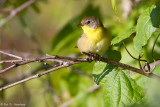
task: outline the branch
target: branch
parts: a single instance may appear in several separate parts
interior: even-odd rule
[[[98,56],[99,57],[94,57],[95,59],[96,60],[108,63],[109,64],[117,66],[122,68],[125,69],[138,73],[151,78],[155,78],[160,79],[160,77],[152,73],[146,73],[145,73],[143,69],[139,69],[131,66],[129,65],[128,65],[115,61],[105,58]],[[83,53],[89,56],[91,54],[87,53]],[[158,62],[157,64],[159,64]],[[147,70],[145,71],[147,72]]]
[[[0,76],[0,78],[3,82],[4,81],[0,86],[2,87],[6,85],[7,84],[9,84],[19,81],[32,75],[34,75],[39,71],[44,70],[46,68],[45,65],[41,64],[43,65],[41,65],[35,69],[31,71],[28,71],[23,74],[18,76],[15,78],[6,79],[2,76]]]
[[[9,16],[0,24],[0,29],[2,27],[8,22],[16,16],[16,14],[17,14],[23,10],[28,7],[35,2],[37,1],[35,0],[29,0],[29,1],[25,3],[19,7],[11,11]]]
[[[18,61],[14,62],[12,61],[14,60],[11,60],[13,64],[10,66],[1,70],[0,69],[0,73],[3,73],[7,71],[17,67],[23,65],[31,63],[35,62],[33,63],[39,62],[37,63],[44,62],[42,63],[51,62],[55,62],[59,64],[55,66],[52,66],[53,68],[43,72],[37,74],[24,79],[11,84],[0,88],[0,92],[1,91],[14,86],[24,82],[27,81],[31,80],[32,79],[37,78],[44,75],[54,71],[62,68],[71,66],[72,65],[81,63],[86,62],[99,61],[106,62],[106,63],[114,65],[122,68],[131,71],[138,73],[151,78],[155,78],[160,79],[160,77],[152,73],[145,73],[144,70],[133,67],[129,65],[128,65],[115,61],[105,58],[98,56],[100,57],[92,56],[95,57],[90,60],[87,59],[89,58],[75,58],[63,56],[54,55],[56,56],[47,56],[38,58],[26,59],[22,58],[21,61],[17,62]],[[83,53],[89,56],[91,54],[85,53]],[[159,64],[159,60],[158,62],[155,64]],[[6,63],[10,61],[9,60],[7,61],[6,62]],[[2,61],[0,62],[4,62],[6,61]]]
[[[3,54],[4,54],[11,57],[18,59],[22,59],[23,58],[18,56],[5,52],[0,50],[0,53]]]
[[[39,58],[31,59],[22,59],[21,62],[17,63],[16,63],[4,69],[0,70],[0,74],[5,72],[16,67],[30,63],[35,62],[39,62],[37,63],[42,62],[50,61],[55,62],[61,62],[63,61],[57,59],[65,59],[75,61],[81,62],[85,62],[88,60],[84,59],[82,59],[78,58],[80,59],[68,57],[60,56],[54,55],[56,56],[48,56]],[[3,62],[8,62],[6,61],[0,61]],[[14,63],[13,60],[11,61]]]
[[[40,73],[37,74],[27,78],[14,83],[3,87],[1,89],[0,87],[0,91],[2,91],[9,88],[24,82],[27,81],[31,80],[35,78],[37,78],[41,76],[49,73],[53,71],[55,71],[62,68],[70,66],[74,64],[82,63],[80,62],[75,62],[71,61],[69,62],[63,62],[63,64],[57,67],[51,69],[44,72]]]
[[[158,60],[149,64],[150,68],[150,69],[154,69],[156,66],[160,64],[160,60]],[[146,65],[144,68],[146,71],[148,69]]]

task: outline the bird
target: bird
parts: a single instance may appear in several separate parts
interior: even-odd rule
[[[101,55],[102,54],[109,49],[109,47],[111,43],[111,38],[112,38],[110,33],[103,25],[101,21],[97,18],[93,16],[90,16],[83,18],[79,25],[83,30],[83,31],[80,38],[78,39],[77,43],[77,47],[82,54],[85,53],[89,53]]]

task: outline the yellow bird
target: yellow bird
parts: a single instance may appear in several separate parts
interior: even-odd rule
[[[109,32],[103,25],[99,19],[92,16],[88,16],[90,17],[84,17],[86,18],[82,19],[81,23],[78,25],[81,26],[83,30],[82,34],[77,43],[77,46],[79,50],[82,54],[84,52],[86,53],[101,54],[103,53],[109,48],[111,40],[111,36]]]

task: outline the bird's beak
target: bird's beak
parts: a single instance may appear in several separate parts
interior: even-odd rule
[[[77,25],[81,27],[82,26],[83,26],[81,22],[80,24]]]

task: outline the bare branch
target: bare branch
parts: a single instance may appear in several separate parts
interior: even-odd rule
[[[1,62],[0,60],[0,64],[5,63],[15,63],[23,61],[24,60],[2,60]]]
[[[151,78],[155,78],[160,79],[160,77],[152,73],[145,73],[143,69],[139,69],[131,66],[129,65],[128,65],[115,61],[105,58],[98,56],[100,57],[92,56],[95,57],[90,60],[87,59],[89,58],[75,58],[63,56],[54,55],[56,56],[48,56],[36,58],[28,59],[23,59],[19,62],[16,62],[10,66],[1,70],[0,69],[0,73],[2,73],[19,66],[31,63],[35,63],[39,62],[37,63],[44,62],[42,63],[51,62],[55,62],[59,64],[56,66],[49,65],[54,68],[48,70],[32,76],[27,78],[14,83],[11,83],[10,85],[0,88],[0,92],[1,91],[14,86],[29,80],[40,77],[41,76],[51,72],[62,68],[72,66],[70,65],[78,64],[83,62],[87,62],[98,61],[96,60],[100,61],[120,67],[124,69],[138,73]],[[159,64],[159,60],[156,64],[155,62],[156,65]],[[90,54],[86,53],[84,54],[88,55]],[[16,59],[15,61],[17,61]]]
[[[24,82],[27,81],[31,80],[35,78],[37,78],[44,75],[56,70],[66,67],[71,66],[71,65],[80,63],[82,62],[75,62],[71,61],[69,62],[63,62],[63,64],[57,67],[53,68],[41,73],[39,73],[33,76],[27,78],[19,81],[11,84],[4,87],[0,88],[0,91],[2,91],[9,88]]]
[[[11,54],[0,50],[0,53],[14,58],[19,59],[23,59],[23,58],[16,55]]]
[[[61,107],[68,107],[74,100],[75,99],[71,99],[69,100],[64,103],[58,106]]]
[[[93,87],[89,88],[88,92],[91,93],[92,93],[96,90],[100,88],[100,85],[95,84]]]
[[[123,67],[121,68],[125,69],[138,73],[148,77],[160,79],[160,77],[152,73],[145,73],[143,69],[139,69],[131,66],[129,65],[128,65],[115,61],[105,58],[99,56],[97,59],[95,56],[95,60],[96,60],[108,63],[109,64],[116,65],[114,66]],[[83,53],[89,56],[91,54],[87,53]]]
[[[154,66],[160,65],[160,60],[158,60],[149,64],[150,65],[150,69],[154,69],[156,67]],[[146,71],[148,69],[146,65],[144,68]]]
[[[17,15],[15,14],[17,14],[23,10],[28,7],[35,2],[37,1],[35,0],[29,0],[29,1],[25,3],[19,7],[11,11],[9,16],[0,24],[0,28],[3,26],[12,19]]]
[[[35,59],[23,59],[23,61],[19,63],[16,63],[4,69],[0,70],[0,74],[3,73],[9,70],[14,68],[20,66],[20,65],[24,65],[29,63],[32,63],[32,62],[45,62],[45,61],[48,61],[48,59],[52,59],[52,61],[56,62],[57,61],[57,59],[67,59],[67,60],[78,61],[78,62],[86,62],[87,60],[86,59],[81,59],[79,58],[78,60],[77,58],[65,57],[64,56],[57,56],[56,54],[55,56],[46,56],[47,57],[35,58]],[[53,60],[53,59],[56,59],[56,60]]]

